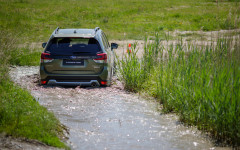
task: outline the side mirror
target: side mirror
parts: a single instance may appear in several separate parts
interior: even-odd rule
[[[42,43],[42,46],[44,49],[47,43]]]
[[[118,44],[114,43],[111,43],[111,50],[116,49],[118,48]]]

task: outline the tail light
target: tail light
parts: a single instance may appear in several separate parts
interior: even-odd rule
[[[54,59],[52,58],[50,58],[50,54],[48,53],[42,53],[41,56],[41,63],[46,62],[50,62]]]
[[[101,54],[97,54],[97,58],[92,60],[96,61],[94,62],[101,63],[107,63],[107,54],[105,53],[99,53]]]
[[[47,81],[45,80],[41,80],[41,85],[46,85],[47,83]]]
[[[101,83],[100,81],[101,85],[107,85],[107,81],[101,81]]]

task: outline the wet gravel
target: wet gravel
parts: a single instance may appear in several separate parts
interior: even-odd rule
[[[38,67],[11,67],[10,75],[13,81],[25,88],[27,88],[40,104],[44,106],[54,113],[61,122],[63,124],[69,128],[69,138],[68,143],[72,149],[132,149],[169,149],[173,150],[210,149],[229,149],[227,148],[215,147],[204,135],[195,128],[183,126],[178,120],[177,116],[173,114],[162,114],[159,105],[153,100],[147,100],[138,96],[138,95],[129,93],[123,90],[123,87],[119,81],[115,79],[113,86],[104,88],[88,88],[74,87],[75,88],[52,86],[40,86],[38,83]]]

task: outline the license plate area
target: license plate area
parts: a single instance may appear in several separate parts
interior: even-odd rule
[[[77,60],[68,59],[64,59],[63,61],[63,65],[71,65],[84,66],[84,60],[83,59]]]

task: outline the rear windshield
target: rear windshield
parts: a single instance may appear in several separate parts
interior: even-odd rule
[[[99,44],[97,40],[93,38],[55,38],[53,39],[52,39],[47,48],[46,51],[52,54],[59,55],[96,55],[96,53],[101,52],[101,49]]]

